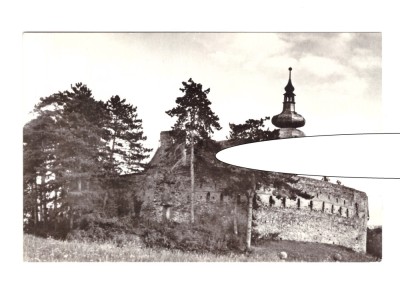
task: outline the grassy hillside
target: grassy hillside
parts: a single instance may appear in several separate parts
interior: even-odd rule
[[[321,244],[292,242],[288,241],[270,241],[266,242],[262,245],[257,246],[251,254],[243,254],[233,253],[221,255],[206,252],[202,253],[186,252],[177,250],[157,249],[147,248],[138,240],[119,246],[112,243],[93,243],[73,242],[55,240],[50,238],[46,239],[37,237],[30,235],[24,235],[24,261],[37,262],[132,262],[259,262],[291,261],[324,262],[335,261],[339,253],[340,261],[356,261],[360,262],[373,261],[377,260],[369,255],[360,254],[341,247]],[[288,255],[286,260],[281,260],[278,253],[285,251]]]

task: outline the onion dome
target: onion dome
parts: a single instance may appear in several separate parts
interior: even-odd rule
[[[296,113],[295,108],[295,95],[293,92],[295,88],[294,87],[291,81],[291,73],[292,69],[290,66],[289,71],[289,79],[288,83],[285,88],[283,107],[282,112],[278,115],[273,116],[271,121],[274,126],[281,128],[290,128],[294,129],[305,125],[305,119],[300,114]]]

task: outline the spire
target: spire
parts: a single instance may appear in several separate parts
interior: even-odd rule
[[[279,138],[300,137],[304,136],[303,132],[297,129],[297,128],[305,125],[305,121],[304,117],[299,114],[295,111],[295,99],[294,88],[291,81],[291,72],[293,68],[289,67],[289,79],[285,89],[283,106],[283,110],[280,114],[273,116],[272,121],[271,119],[272,124],[281,129],[280,130]]]
[[[290,67],[288,68],[289,72],[289,78],[288,83],[284,89],[285,89],[286,93],[284,93],[284,102],[290,101],[288,102],[294,102],[294,98],[295,94],[293,92],[295,89],[293,85],[292,86],[291,78],[291,74],[292,68]]]

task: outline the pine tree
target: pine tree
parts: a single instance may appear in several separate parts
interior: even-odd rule
[[[103,208],[109,215],[120,214],[126,214],[129,210],[126,208],[129,201],[123,197],[121,192],[126,186],[131,184],[121,179],[120,175],[124,174],[141,172],[147,165],[143,161],[149,158],[149,154],[152,150],[143,146],[143,142],[148,138],[143,134],[142,120],[138,118],[137,107],[127,103],[125,99],[122,99],[117,95],[111,97],[106,103],[106,108],[108,116],[108,121],[105,127],[106,129],[107,152],[106,161],[106,172],[102,180],[103,187],[107,190],[103,200]]]
[[[271,118],[269,117],[258,119],[249,119],[243,124],[239,124],[229,123],[230,131],[228,138],[237,142],[238,144],[263,141],[274,139],[278,137],[278,130],[270,131],[268,127],[268,129],[264,130],[265,124],[263,123]]]
[[[117,95],[110,98],[105,105],[110,118],[107,125],[109,146],[109,154],[110,168],[119,174],[134,173],[141,171],[146,165],[142,162],[149,157],[149,153],[153,150],[144,147],[142,142],[143,142],[148,138],[143,134],[142,120],[138,118],[137,107],[127,103],[125,99],[121,100],[119,96]]]
[[[50,199],[42,204],[42,215],[45,221],[47,217],[47,201],[51,206],[53,211],[61,210],[63,214],[68,215],[72,226],[74,215],[94,210],[101,188],[96,183],[100,175],[104,173],[104,155],[106,151],[105,132],[104,127],[107,117],[104,103],[95,101],[90,90],[84,85],[79,83],[71,87],[72,91],[58,92],[48,97],[42,98],[35,108],[38,117],[26,126],[24,141],[25,145],[24,154],[24,165],[32,172],[23,174],[30,178],[29,183],[35,187],[32,183],[39,182],[41,190],[38,191],[39,200],[44,200],[45,196]]]
[[[209,140],[214,132],[214,129],[220,130],[219,117],[210,109],[211,102],[209,101],[207,96],[210,91],[209,88],[203,91],[203,88],[201,84],[195,83],[191,78],[186,82],[182,82],[183,88],[179,88],[184,94],[183,96],[176,99],[176,107],[165,112],[172,117],[178,117],[173,128],[175,130],[179,130],[184,133],[189,140],[191,155],[190,164],[191,186],[191,223],[194,223],[194,199],[195,195],[194,186],[194,150],[195,144],[201,141]]]
[[[150,149],[143,147],[142,142],[146,140],[142,128],[142,120],[138,119],[136,107],[126,103],[117,96],[113,97],[106,103],[95,100],[90,89],[81,83],[71,86],[71,90],[53,94],[47,97],[41,98],[39,103],[35,106],[36,118],[25,125],[24,130],[24,212],[26,219],[34,224],[38,221],[46,221],[50,218],[49,209],[53,217],[61,214],[68,217],[72,229],[75,217],[87,213],[94,212],[114,216],[119,212],[125,214],[127,199],[120,196],[127,194],[125,190],[130,186],[120,177],[121,174],[140,171],[145,167],[143,160],[149,157]],[[116,192],[112,199],[108,200],[109,205],[106,209],[104,204],[108,197],[110,188]]]

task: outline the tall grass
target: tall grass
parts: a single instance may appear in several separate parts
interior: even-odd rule
[[[191,252],[184,252],[179,250],[157,249],[144,247],[138,240],[121,246],[111,243],[78,242],[72,241],[61,241],[50,238],[45,239],[29,235],[24,235],[24,261],[35,262],[247,262],[262,261],[266,262],[279,261],[279,250],[286,250],[289,258],[285,261],[333,261],[332,255],[339,250],[332,247],[332,249],[327,248],[322,254],[315,253],[314,256],[301,256],[304,252],[304,247],[298,250],[302,252],[295,252],[296,243],[290,242],[274,242],[268,246],[256,249],[252,254],[242,254],[234,253],[219,255],[208,252],[201,253]],[[348,250],[340,250],[342,256],[344,261],[372,261],[375,259],[370,256],[355,253]]]

